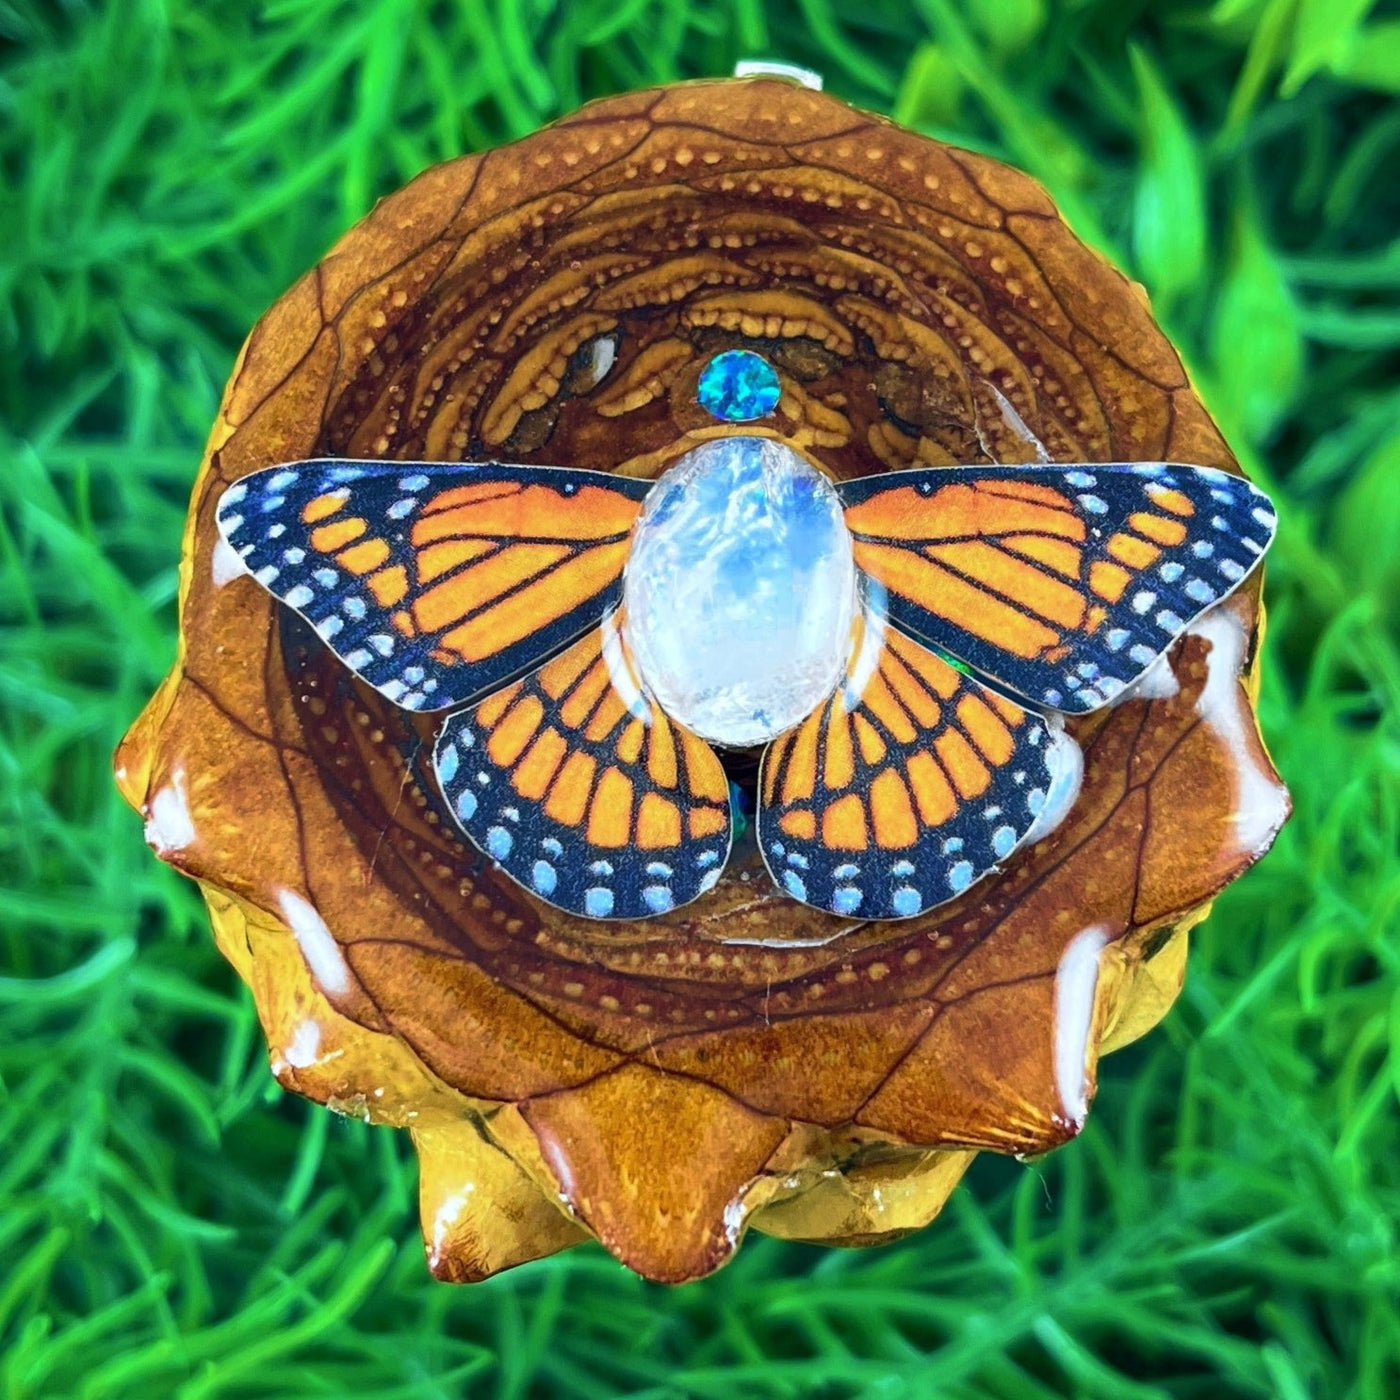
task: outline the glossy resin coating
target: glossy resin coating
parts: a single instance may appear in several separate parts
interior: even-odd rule
[[[1072,236],[1035,182],[995,162],[921,138],[822,94],[773,79],[688,84],[604,100],[519,143],[432,169],[378,207],[256,325],[231,379],[195,491],[183,559],[180,661],[118,751],[118,779],[158,855],[202,883],[220,946],[253,989],[280,1082],[338,1109],[411,1129],[422,1160],[421,1217],[430,1267],[443,1279],[476,1279],[591,1236],[648,1278],[685,1281],[722,1265],[749,1226],[791,1238],[869,1244],[928,1223],[976,1150],[1037,1154],[1074,1136],[1092,1100],[1097,1056],[1149,1029],[1177,995],[1189,929],[1218,891],[1266,851],[1289,809],[1256,729],[1250,691],[1259,615],[1257,578],[1199,619],[1143,684],[1063,731],[1079,762],[1057,771],[1057,821],[1017,845],[999,871],[929,913],[889,923],[813,912],[772,885],[750,830],[713,888],[675,912],[637,923],[573,920],[535,898],[462,839],[429,770],[443,715],[407,713],[350,676],[314,628],[248,578],[216,529],[215,502],[249,472],[309,457],[535,461],[652,479],[709,438],[744,430],[781,439],[841,482],[904,467],[958,463],[1173,461],[1237,470],[1137,289]],[[762,354],[782,384],[771,415],[739,430],[699,402],[698,379],[717,354],[738,348]],[[736,762],[726,776],[751,793],[757,775]]]

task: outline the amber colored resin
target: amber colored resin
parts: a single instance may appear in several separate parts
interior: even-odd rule
[[[653,477],[702,439],[728,431],[695,401],[698,373],[720,349],[755,348],[780,370],[784,388],[770,430],[839,478],[926,462],[1172,460],[1237,469],[1139,290],[1070,233],[1043,190],[1026,176],[777,79],[690,83],[600,101],[520,143],[436,167],[379,205],[258,322],[231,378],[194,493],[183,557],[180,660],[118,751],[118,780],[158,855],[202,884],[220,947],[253,990],[280,1082],[337,1110],[411,1129],[422,1162],[421,1215],[429,1265],[442,1279],[474,1280],[593,1235],[629,1267],[655,1280],[692,1280],[724,1263],[749,1225],[783,1237],[862,1245],[896,1237],[932,1220],[976,1150],[1039,1154],[1075,1136],[1092,1099],[1097,1055],[1149,1030],[1178,994],[1189,926],[1268,847],[1289,808],[1257,732],[1251,699],[1258,583],[1201,619],[1134,698],[1069,726],[1086,754],[1082,789],[1063,824],[957,901],[908,921],[862,925],[815,913],[775,892],[754,853],[736,856],[716,890],[678,913],[634,925],[574,921],[532,899],[457,838],[425,765],[437,721],[400,712],[362,685],[221,551],[212,511],[225,485],[268,464],[319,455],[560,463]]]

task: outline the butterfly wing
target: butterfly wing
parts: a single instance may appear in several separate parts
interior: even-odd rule
[[[653,916],[691,901],[714,885],[728,859],[731,831],[727,778],[710,745],[675,723],[645,697],[632,672],[615,615],[534,673],[447,719],[435,752],[435,769],[444,795],[465,835],[528,891],[571,913],[593,918],[629,919]]]
[[[529,669],[592,627],[618,599],[631,528],[651,483],[582,470],[489,463],[461,465],[313,460],[276,467],[242,478],[223,493],[216,512],[221,533],[259,583],[307,619],[349,668],[402,708],[437,711],[480,695]]]
[[[1066,737],[893,629],[883,630],[868,618],[845,683],[806,722],[770,743],[760,771],[757,831],[760,848],[774,881],[796,899],[838,915],[878,919],[910,917],[956,897],[1023,844],[1041,813],[1056,802],[1056,781],[1078,767],[1065,761]]]
[[[857,566],[889,590],[889,617],[901,630],[951,651],[1031,703],[1074,712],[1090,712],[1110,702],[1145,671],[1205,609],[1229,593],[1256,567],[1272,540],[1276,522],[1268,497],[1244,479],[1209,468],[1166,464],[1048,465],[904,470],[841,484]]]

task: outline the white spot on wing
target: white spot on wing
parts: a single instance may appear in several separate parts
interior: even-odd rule
[[[343,994],[350,989],[349,969],[333,936],[318,912],[307,900],[290,890],[281,890],[278,901],[284,918],[294,934],[313,977],[326,992]]]

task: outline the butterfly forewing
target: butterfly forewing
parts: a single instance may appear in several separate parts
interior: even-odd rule
[[[456,465],[312,460],[272,468],[243,478],[225,491],[216,510],[221,533],[258,582],[304,617],[350,669],[402,708],[437,711],[481,695],[536,665],[596,624],[618,599],[631,528],[651,483],[582,470],[489,463]]]
[[[956,897],[1014,851],[1031,830],[1055,784],[1057,751],[1042,720],[982,686],[915,642],[868,619],[845,684],[803,724],[772,742],[764,757],[759,786],[758,841],[774,882],[795,898],[831,913],[862,918],[904,918]]]
[[[1244,479],[1213,469],[1173,464],[1051,464],[917,469],[848,481],[840,487],[858,567],[888,589],[890,619],[901,629],[955,654],[1032,704],[1086,713],[1111,702],[1165,651],[1200,613],[1232,591],[1259,562],[1274,537],[1275,517],[1267,497]]]
[[[615,615],[533,674],[448,719],[435,751],[435,768],[445,798],[466,836],[526,889],[555,906],[591,918],[631,919],[655,915],[685,904],[714,885],[728,858],[731,836],[728,784],[718,758],[706,743],[671,720],[644,696],[630,667]]]

